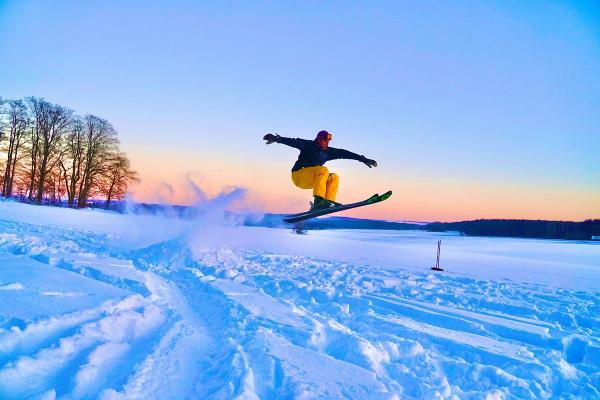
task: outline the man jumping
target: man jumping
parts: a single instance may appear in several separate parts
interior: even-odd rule
[[[298,187],[304,189],[313,189],[314,200],[311,206],[311,210],[321,209],[339,205],[335,202],[339,181],[338,175],[330,172],[323,164],[330,160],[341,159],[352,159],[362,162],[370,168],[377,166],[377,162],[364,156],[353,153],[347,150],[329,147],[329,143],[332,139],[332,135],[326,131],[321,130],[313,141],[299,138],[288,138],[277,135],[268,134],[263,137],[267,144],[280,143],[300,150],[300,154],[292,169],[292,181]]]

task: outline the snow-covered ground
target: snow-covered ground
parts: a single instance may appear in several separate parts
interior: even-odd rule
[[[362,231],[314,231],[299,236],[289,230],[224,226],[218,211],[193,222],[162,217],[125,215],[89,210],[71,210],[0,202],[0,398],[207,399],[353,398],[357,399],[468,398],[600,398],[600,243],[465,237],[421,232]],[[432,273],[438,239],[442,239],[442,273]]]

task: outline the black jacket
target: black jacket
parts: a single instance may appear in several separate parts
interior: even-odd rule
[[[365,160],[365,157],[346,150],[329,147],[325,150],[321,150],[315,141],[298,138],[293,138],[279,137],[277,142],[299,149],[300,153],[297,160],[293,166],[292,171],[296,171],[306,167],[321,166],[330,160],[341,159],[351,159],[361,161]]]

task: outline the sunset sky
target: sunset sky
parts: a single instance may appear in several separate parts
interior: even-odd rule
[[[188,1],[0,1],[0,98],[39,96],[84,114],[91,113],[107,119],[116,127],[123,147],[143,181],[133,191],[136,200],[186,203],[191,197],[184,183],[187,176],[212,195],[230,187],[246,187],[247,197],[237,208],[273,212],[297,212],[306,208],[312,192],[295,188],[289,177],[298,150],[276,144],[265,146],[262,136],[267,133],[312,139],[323,128],[334,134],[331,146],[347,149],[377,160],[379,167],[371,169],[356,161],[338,160],[326,165],[340,176],[339,202],[349,202],[392,189],[395,196],[382,204],[348,212],[343,215],[391,220],[450,221],[480,218],[521,218],[575,220],[600,217],[600,1],[397,1],[365,2],[343,1],[202,2]]]

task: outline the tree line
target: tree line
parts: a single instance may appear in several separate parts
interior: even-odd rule
[[[560,221],[530,220],[482,219],[480,220],[445,223],[438,222],[427,224],[424,228],[430,231],[440,232],[447,231],[458,231],[463,233],[468,236],[494,236],[511,237],[556,239],[579,240],[590,240],[592,236],[600,236],[600,219],[591,219],[580,222]]]
[[[361,229],[410,230],[419,230],[435,232],[457,231],[466,236],[487,236],[549,239],[582,240],[588,241],[593,237],[600,237],[600,219],[589,219],[581,222],[563,221],[531,220],[485,219],[456,222],[437,222],[422,224],[403,223],[343,217],[332,217],[307,221],[302,225],[303,230],[340,229]],[[257,220],[252,216],[247,216],[244,221],[244,225],[249,226],[278,227],[290,226],[282,222],[280,214],[264,214],[261,219]]]
[[[16,197],[23,201],[50,204],[65,204],[71,207],[86,207],[89,201],[102,199],[107,209],[112,201],[124,198],[129,185],[138,180],[137,174],[131,167],[126,154],[119,149],[119,142],[116,131],[109,121],[91,114],[80,116],[70,109],[37,97],[30,97],[23,99],[9,100],[0,99],[0,184],[2,197]]]

